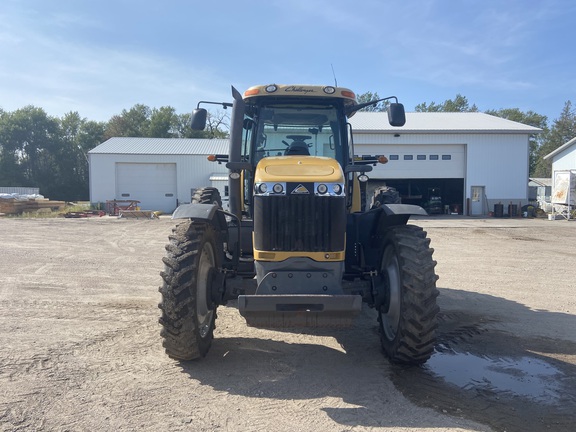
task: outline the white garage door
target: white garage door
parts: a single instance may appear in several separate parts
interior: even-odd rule
[[[364,145],[357,146],[356,153],[360,155],[366,150],[372,154],[385,155],[390,161],[384,165],[379,164],[368,174],[370,178],[404,179],[409,178],[465,178],[465,170],[466,162],[465,145],[383,145],[373,146]]]
[[[177,205],[176,196],[176,164],[170,163],[116,163],[116,199],[121,200],[131,199],[140,201],[140,208],[144,210],[158,210],[168,213],[173,212]]]

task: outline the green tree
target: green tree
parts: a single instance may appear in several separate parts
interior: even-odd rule
[[[112,137],[139,137],[162,138],[221,138],[228,137],[229,117],[226,112],[218,111],[214,113],[208,113],[206,131],[193,131],[190,127],[190,114],[177,115],[173,107],[167,106],[152,109],[145,105],[137,104],[129,110],[124,110],[118,115],[114,115],[107,124],[104,138],[108,139]]]
[[[576,112],[572,107],[571,101],[566,101],[559,118],[554,121],[551,128],[544,134],[542,143],[537,152],[537,159],[535,164],[534,177],[552,177],[552,161],[549,159],[545,160],[544,157],[552,152],[576,136]]]
[[[449,99],[440,104],[433,102],[428,104],[425,102],[418,104],[415,108],[415,112],[478,112],[478,107],[474,104],[470,106],[468,99],[460,94],[457,94],[453,100]]]
[[[105,137],[107,139],[113,137],[147,137],[150,129],[150,120],[152,112],[148,106],[141,104],[136,104],[129,110],[123,109],[120,115],[114,115],[109,121],[106,128]]]
[[[105,124],[87,120],[83,118],[76,112],[69,112],[60,121],[61,143],[57,153],[58,161],[58,191],[54,194],[55,198],[71,201],[88,199],[89,180],[88,159],[87,152],[102,142],[105,130]]]
[[[369,91],[364,93],[357,96],[357,100],[358,104],[366,103],[371,101],[381,99],[377,92],[373,93]],[[359,111],[361,112],[381,112],[386,111],[388,105],[387,101],[381,101],[374,105],[369,106],[364,108]]]
[[[489,110],[485,112],[488,114],[524,124],[539,128],[543,130],[543,133],[531,135],[529,139],[529,174],[533,177],[535,172],[539,149],[542,144],[544,135],[548,130],[547,121],[548,121],[546,116],[538,114],[533,111],[522,112],[519,108],[508,108],[510,109]]]
[[[177,128],[178,124],[178,119],[174,107],[166,106],[158,109],[154,108],[151,110],[147,134],[148,137],[165,138],[170,138],[178,136]]]
[[[0,142],[2,146],[2,159],[1,163],[2,173],[1,180],[3,186],[17,186],[40,187],[42,193],[48,194],[52,192],[55,181],[57,160],[55,152],[59,144],[59,124],[57,119],[48,116],[43,109],[32,106],[27,106],[11,113],[5,113],[1,116],[0,129]]]

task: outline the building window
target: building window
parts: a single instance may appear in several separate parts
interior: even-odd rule
[[[397,155],[390,155],[389,158],[389,160],[399,160],[399,156]]]
[[[404,160],[413,160],[413,155],[404,155]]]
[[[430,155],[429,158],[431,160],[439,160],[439,155]]]
[[[426,160],[426,155],[417,155],[417,160]]]
[[[451,160],[451,155],[442,155],[442,160]]]

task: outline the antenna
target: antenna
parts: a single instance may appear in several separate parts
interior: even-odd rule
[[[336,76],[333,65],[331,62],[331,67],[334,79],[335,87],[337,87],[338,86]]]

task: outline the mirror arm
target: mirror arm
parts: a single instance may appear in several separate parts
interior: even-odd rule
[[[199,101],[197,105],[197,109],[201,108],[200,107],[200,104],[209,104],[220,105],[224,108],[222,109],[227,109],[228,107],[232,107],[233,105],[232,103],[224,102],[219,102],[203,101]]]
[[[353,113],[361,109],[365,108],[369,106],[374,105],[380,102],[389,100],[394,99],[395,103],[398,103],[398,100],[396,96],[392,96],[388,97],[372,101],[360,104],[354,105],[346,109],[346,115],[348,116]]]

